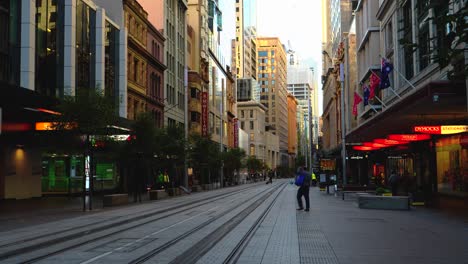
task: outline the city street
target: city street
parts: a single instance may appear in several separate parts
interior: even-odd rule
[[[441,212],[423,208],[413,208],[409,211],[365,210],[357,207],[355,199],[350,197],[343,201],[340,196],[329,195],[311,187],[311,212],[296,211],[296,187],[287,180],[275,180],[272,185],[262,182],[204,192],[158,201],[148,201],[141,204],[100,210],[92,214],[73,215],[65,219],[27,226],[19,224],[16,229],[9,219],[10,230],[0,232],[0,263],[467,263],[468,219],[460,216],[456,217]]]

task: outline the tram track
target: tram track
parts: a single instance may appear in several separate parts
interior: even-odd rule
[[[267,193],[260,196],[251,204],[249,206],[238,213],[226,223],[220,226],[189,249],[174,259],[171,263],[194,263],[234,228],[247,216],[257,208],[269,197],[281,187],[285,188],[286,184],[278,184],[263,191]],[[180,235],[161,246],[129,262],[131,264],[137,264],[146,262],[183,239],[191,235],[231,212],[231,208],[200,224],[188,231]],[[282,188],[278,193],[281,193]]]
[[[20,262],[23,263],[34,263],[47,258],[84,245],[90,242],[103,239],[119,233],[151,223],[195,208],[251,190],[259,186],[257,184],[246,188],[208,197],[204,197],[196,200],[169,207],[164,209],[156,210],[146,214],[115,222],[109,224],[75,232],[71,234],[51,239],[47,241],[7,251],[0,254],[0,261],[34,252],[38,250],[65,242],[68,242],[92,235],[94,236],[72,245],[44,254]],[[38,236],[29,238],[2,245],[0,247],[5,247],[42,239],[63,233],[72,230],[68,229],[66,230],[57,231],[50,235]],[[102,235],[96,235],[105,232],[123,225],[126,225],[155,216],[159,214],[166,214],[156,218],[113,231],[108,232]],[[87,227],[93,224],[88,223],[86,226],[82,226],[81,228]]]

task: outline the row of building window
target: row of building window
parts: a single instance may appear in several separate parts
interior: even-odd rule
[[[254,121],[249,121],[250,129],[251,130],[255,129],[254,128]],[[244,121],[241,121],[241,129],[244,130],[246,129],[244,129],[245,125]]]
[[[268,51],[258,51],[258,57],[268,57]],[[275,55],[275,51],[273,50],[271,50],[270,53],[272,57]]]
[[[126,27],[129,31],[129,34],[133,37],[137,39],[143,46],[146,46],[147,36],[147,29],[146,29],[144,24],[127,12],[126,15]]]

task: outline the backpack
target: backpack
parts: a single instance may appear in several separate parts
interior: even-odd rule
[[[303,173],[301,173],[297,175],[295,181],[295,185],[298,186],[302,186],[304,182],[304,178],[305,178]]]

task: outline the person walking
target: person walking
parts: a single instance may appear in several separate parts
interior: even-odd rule
[[[390,184],[392,192],[392,196],[397,196],[398,190],[399,177],[395,170],[392,170],[388,180],[389,185]]]
[[[317,183],[317,179],[315,174],[313,170],[312,172],[312,186],[314,186],[315,187]]]
[[[170,180],[169,177],[167,170],[165,170],[163,176],[164,188],[167,190],[168,189]]]
[[[296,178],[296,185],[300,187],[299,188],[297,192],[297,199],[299,207],[297,210],[304,210],[302,199],[303,195],[305,200],[306,206],[305,211],[309,211],[310,207],[309,190],[311,182],[311,173],[307,172],[304,167],[300,167],[299,170],[298,174]]]

